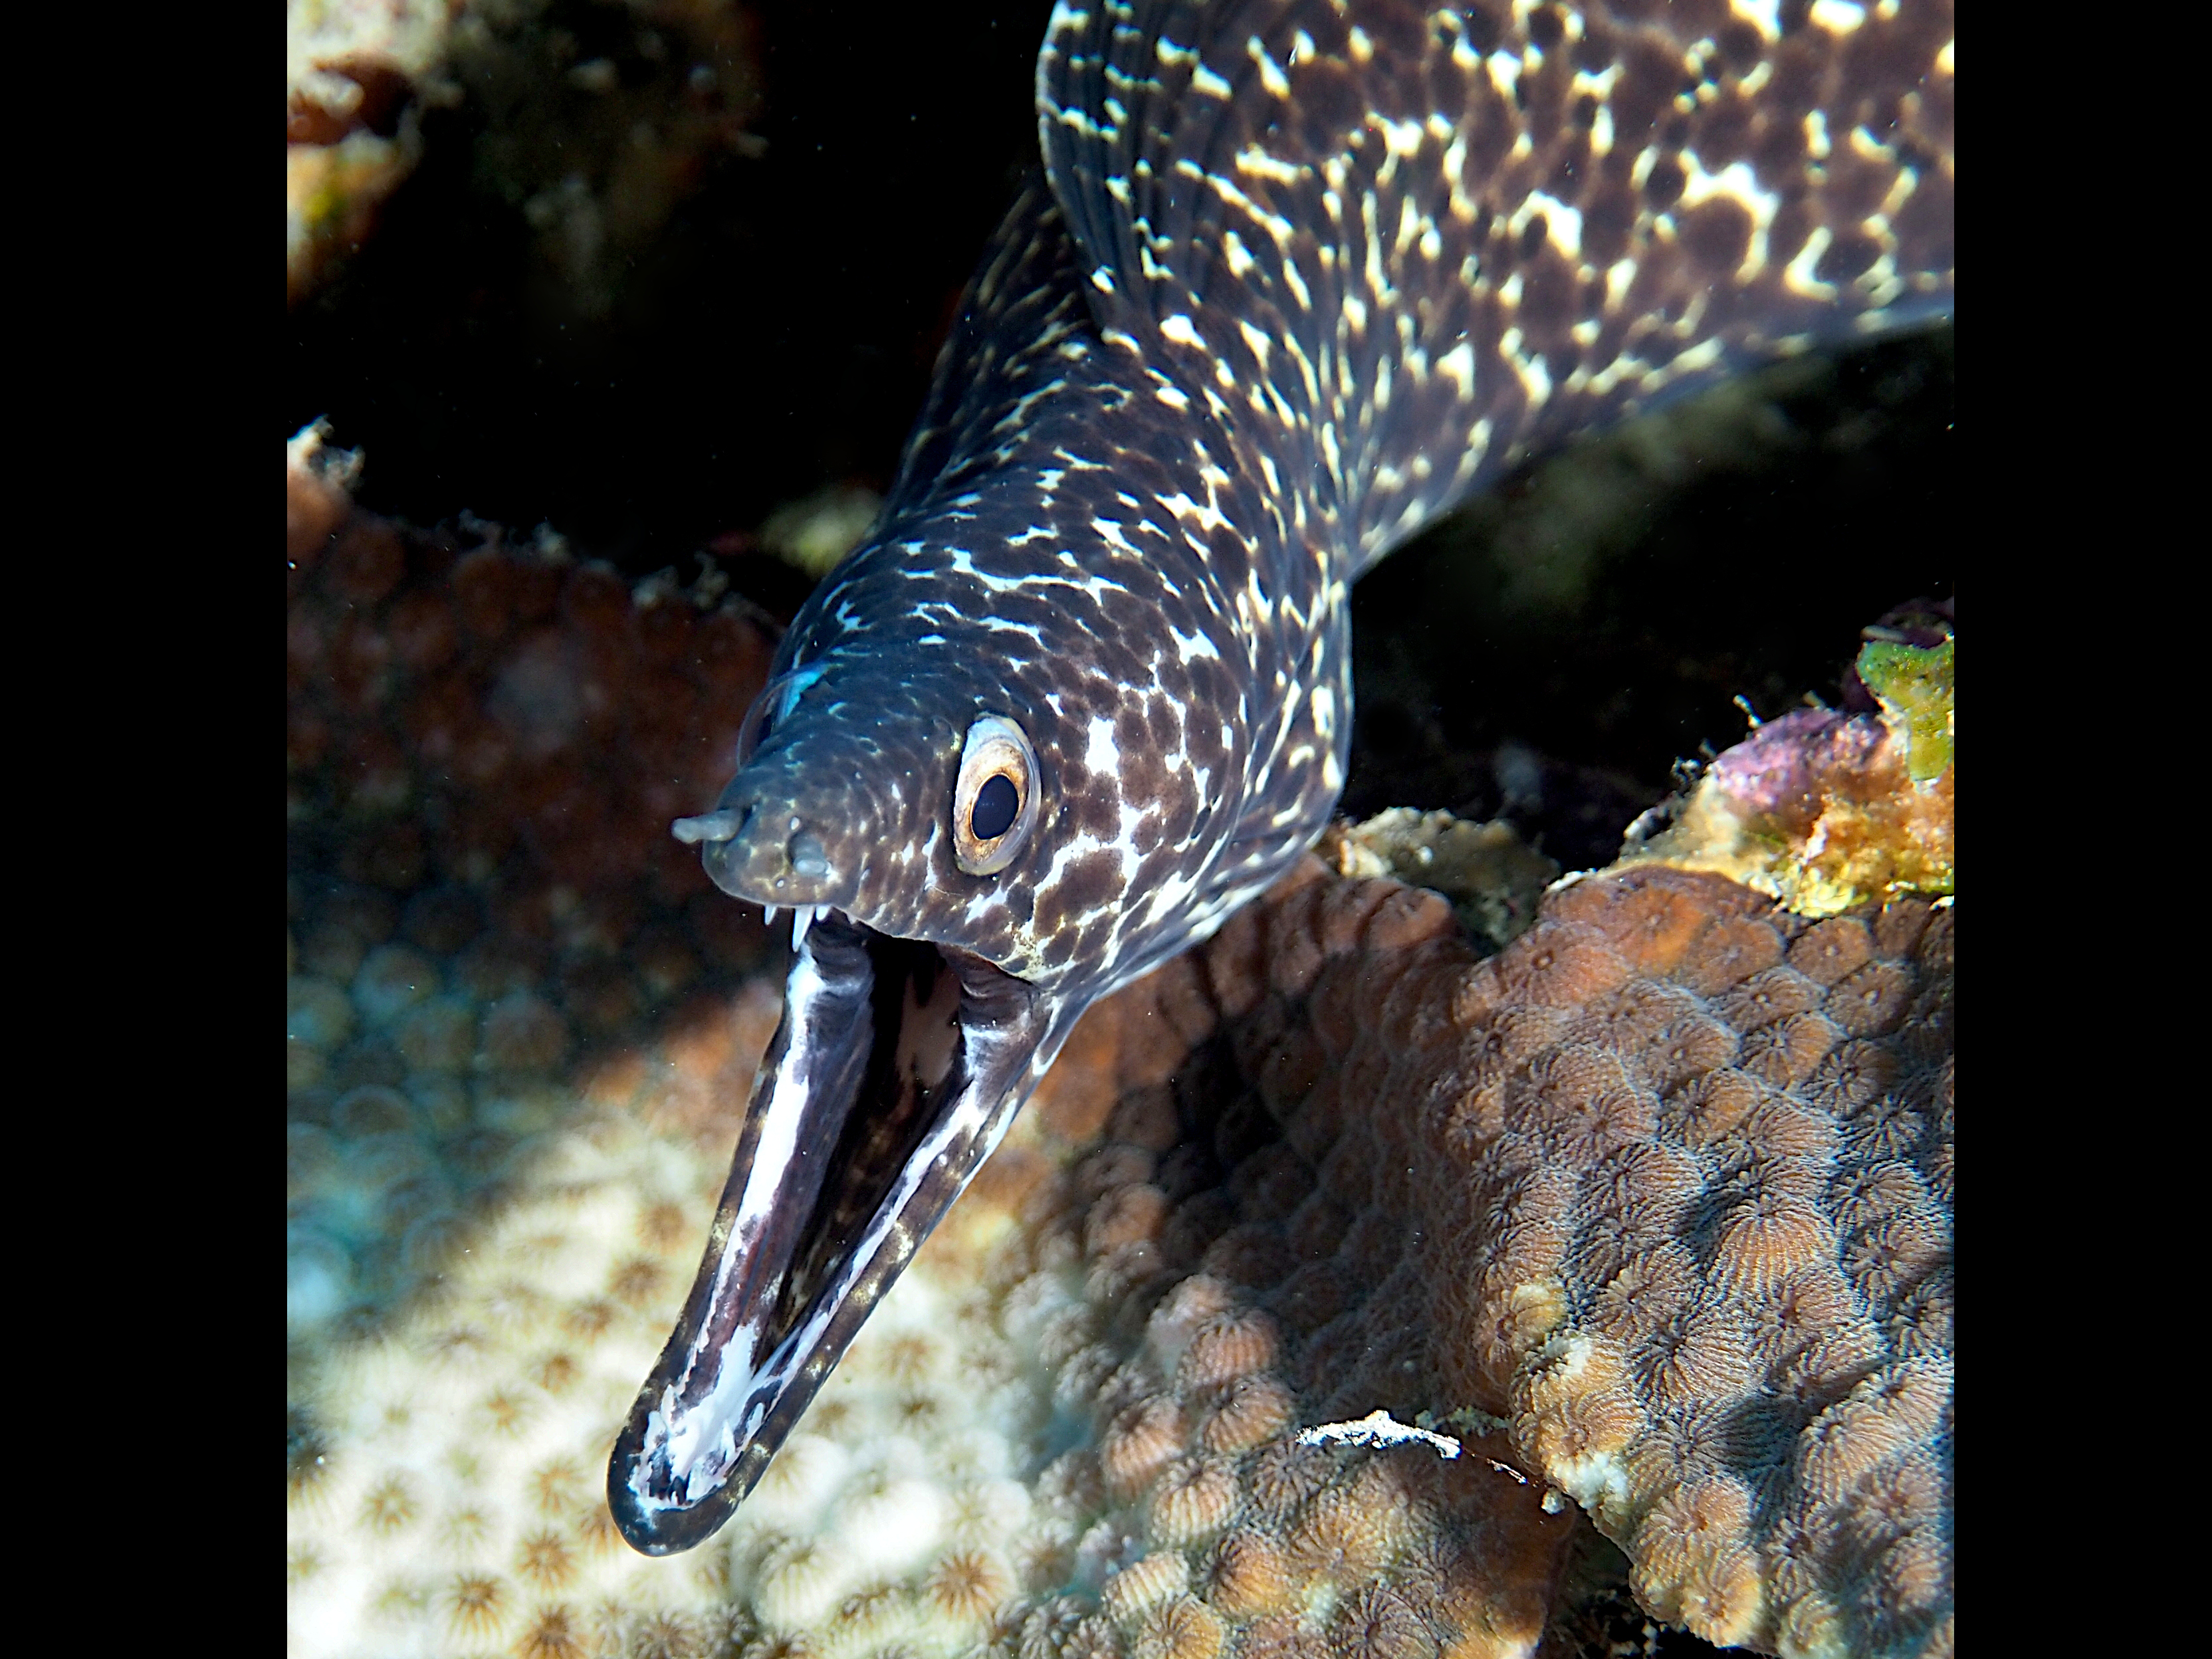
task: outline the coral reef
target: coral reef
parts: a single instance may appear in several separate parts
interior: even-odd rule
[[[640,1365],[651,1363],[684,1273],[681,1256],[712,1209],[714,1181],[705,1160],[677,1158],[635,1124],[611,1116],[551,1141],[520,1190],[465,1231],[434,1289],[383,1328],[333,1346],[305,1388],[295,1382],[288,1561],[289,1650],[295,1655],[468,1651],[627,1651],[648,1630],[697,1649],[727,1624],[713,1559],[670,1567],[635,1558],[619,1543],[599,1493],[599,1463]],[[407,1103],[384,1090],[403,1121]]]
[[[1674,805],[1672,823],[1654,834],[1649,816],[1632,829],[1623,862],[1654,860],[1680,868],[1717,872],[1773,898],[1797,914],[1818,918],[1901,894],[1948,895],[1954,891],[1954,645],[1947,616],[1936,640],[1923,644],[1893,636],[1868,638],[1853,665],[1851,684],[1878,712],[1854,713],[1809,707],[1755,726],[1749,737],[1715,758],[1686,799]],[[1869,635],[1895,635],[1879,623]]]
[[[1030,1498],[1010,1476],[1035,1462],[1046,1396],[970,1282],[957,1233],[933,1244],[880,1310],[727,1536],[694,1553],[666,1560],[637,1556],[619,1540],[602,1495],[606,1449],[672,1320],[719,1189],[725,1155],[651,1127],[634,1101],[613,1097],[553,1135],[494,1214],[472,1225],[436,1286],[377,1333],[333,1346],[298,1406],[288,1531],[291,1653],[708,1655],[753,1640],[837,1636],[854,1653],[901,1644],[927,1659],[973,1649],[1017,1589]]]
[[[1040,1477],[1041,1515],[1057,1520],[1065,1588],[1032,1599],[1014,1639],[1018,1652],[1526,1655],[1539,1642],[1576,1528],[1571,1510],[1514,1469],[1504,1435],[1465,1433],[1468,1455],[1446,1459],[1421,1437],[1306,1432],[1349,1412],[1432,1399],[1437,1376],[1400,1341],[1422,1318],[1418,1286],[1370,1272],[1379,1231],[1285,1140],[1245,1066],[1240,1035],[1278,1017],[1326,960],[1364,946],[1368,969],[1424,959],[1423,946],[1446,943],[1466,961],[1444,901],[1386,881],[1332,882],[1310,860],[1284,891],[1231,923],[1219,941],[1093,1008],[1023,1124],[1054,1170],[1027,1201],[1023,1250],[1039,1267],[1069,1261],[1082,1289],[1039,1341],[1073,1446]],[[1368,1302],[1404,1328],[1365,1356],[1340,1346],[1346,1311]]]
[[[1434,1194],[1419,1212],[1447,1283],[1460,1287],[1464,1324],[1445,1310],[1449,1395],[1512,1416],[1516,1443],[1631,1554],[1645,1606],[1714,1640],[1802,1654],[1916,1651],[1949,1644],[1952,1144],[1951,913],[1911,899],[1807,927],[1741,888],[1709,876],[1632,868],[1559,893],[1536,930],[1461,984],[1450,1010],[1462,1042],[1431,1132],[1462,1157],[1428,1165]]]
[[[1308,864],[1199,951],[1093,1009],[1006,1144],[878,1312],[752,1498],[713,1545],[672,1561],[635,1557],[614,1538],[599,1491],[606,1446],[671,1318],[726,1168],[747,1081],[776,1017],[781,950],[660,829],[712,793],[772,640],[717,579],[625,585],[544,531],[523,543],[488,525],[415,532],[353,509],[343,491],[358,463],[309,430],[289,449],[289,1641],[295,1654],[1132,1656],[1498,1654],[1601,1650],[1610,1560],[1658,1620],[1788,1655],[1949,1649],[1951,909],[1910,894],[1816,923],[1719,876],[1646,861],[1557,886],[1529,917],[1543,865],[1500,831],[1404,813],[1332,837],[1337,868],[1412,873],[1452,886],[1474,937],[1442,896]],[[1863,658],[1869,697],[1926,722],[1927,658]]]
[[[1917,786],[1931,783],[1947,774],[1954,758],[1954,641],[1948,636],[1937,644],[1923,647],[1888,640],[1869,640],[1854,665],[1854,672],[1880,703],[1885,726],[1900,746],[1910,780]]]

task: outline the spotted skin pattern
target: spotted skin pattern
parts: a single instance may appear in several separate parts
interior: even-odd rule
[[[800,914],[787,1023],[770,1053],[693,1297],[615,1451],[609,1498],[632,1544],[660,1553],[707,1537],[744,1495],[875,1303],[980,1165],[1090,1002],[1207,936],[1311,844],[1341,792],[1352,721],[1347,590],[1360,571],[1522,457],[1761,359],[1944,313],[1952,300],[1952,13],[1948,0],[1620,0],[1577,9],[1515,0],[1454,9],[1378,0],[1058,6],[1036,67],[1043,179],[1014,204],[967,295],[881,520],[802,610],[781,646],[751,750],[713,815],[685,830],[726,891]],[[1006,869],[973,877],[956,864],[950,810],[965,733],[985,714],[1017,721],[1036,750],[1036,829]],[[886,941],[933,946],[960,979],[950,1036],[932,1042],[933,980]],[[826,1032],[894,1058],[825,1055]]]

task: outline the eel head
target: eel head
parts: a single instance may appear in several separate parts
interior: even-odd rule
[[[1129,776],[1104,777],[1086,717],[1007,675],[916,674],[914,652],[831,648],[802,666],[796,625],[768,689],[746,721],[737,774],[713,811],[675,825],[726,892],[796,916],[783,1018],[761,1068],[700,1269],[677,1325],[618,1438],[609,1472],[609,1504],[623,1536],[641,1553],[663,1555],[694,1547],[718,1529],[751,1489],[866,1316],[989,1154],[1089,1002],[1185,941],[1164,913],[1136,952],[1113,948],[1126,934],[1127,879],[1145,873],[1115,857],[1088,886],[1070,873],[1091,843],[1078,796],[1112,786],[1116,810],[1133,791]]]

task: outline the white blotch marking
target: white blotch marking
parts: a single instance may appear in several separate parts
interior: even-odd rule
[[[1204,658],[1218,660],[1221,655],[1210,638],[1202,632],[1186,636],[1170,623],[1169,631],[1177,647],[1180,661],[1186,665],[1194,659]]]
[[[1771,45],[1780,39],[1778,15],[1779,0],[1730,0],[1730,11],[1733,15],[1753,25],[1759,32],[1764,42]]]
[[[1091,528],[1107,544],[1119,550],[1134,556],[1139,555],[1139,550],[1124,537],[1120,522],[1095,518],[1091,522]]]
[[[1418,153],[1423,135],[1421,124],[1415,120],[1394,121],[1371,113],[1369,122],[1382,134],[1388,152],[1394,156],[1410,158]]]
[[[1288,100],[1291,94],[1290,84],[1281,67],[1276,64],[1266,51],[1259,37],[1255,35],[1248,38],[1248,52],[1260,69],[1262,83],[1270,94],[1279,100]]]
[[[1115,735],[1114,720],[1103,716],[1093,716],[1089,724],[1085,758],[1085,766],[1094,776],[1113,775],[1119,778],[1120,754]]]
[[[1591,128],[1591,145],[1594,156],[1601,158],[1610,154],[1614,141],[1614,125],[1609,106],[1601,104],[1594,114]]]
[[[1236,163],[1238,173],[1280,184],[1292,184],[1299,182],[1305,170],[1300,166],[1283,161],[1258,146],[1249,146],[1237,155]]]
[[[1832,240],[1831,233],[1826,226],[1815,226],[1809,234],[1805,243],[1784,270],[1784,283],[1790,291],[1814,300],[1832,300],[1838,292],[1834,285],[1816,278],[1815,267]]]
[[[1583,217],[1578,210],[1542,191],[1531,191],[1507,223],[1513,236],[1518,237],[1535,214],[1541,213],[1546,217],[1547,238],[1571,260],[1580,259],[1580,233]]]
[[[1266,334],[1249,322],[1239,319],[1240,335],[1252,353],[1257,364],[1263,373],[1267,371],[1273,343]]]
[[[1587,94],[1596,99],[1602,106],[1624,70],[1618,62],[1598,71],[1577,70],[1571,85],[1571,94],[1577,96]]]
[[[1022,578],[1004,578],[981,569],[975,565],[970,550],[959,548],[946,548],[953,573],[973,579],[991,592],[1003,592],[1018,590],[1024,583]]]
[[[1463,341],[1436,362],[1435,368],[1454,381],[1462,399],[1471,400],[1474,395],[1475,373],[1474,358],[1470,343]]]
[[[1687,175],[1680,206],[1685,212],[1715,197],[1727,197],[1745,208],[1753,223],[1743,259],[1734,275],[1742,283],[1754,277],[1767,262],[1767,234],[1780,204],[1778,194],[1761,188],[1748,161],[1734,161],[1717,173],[1707,173],[1694,154],[1686,150],[1681,155]]]
[[[1625,299],[1638,269],[1633,260],[1623,258],[1609,267],[1607,271],[1605,307],[1608,311],[1618,309]]]
[[[1806,137],[1808,155],[1812,160],[1824,161],[1831,155],[1832,149],[1824,112],[1817,108],[1808,112],[1803,120],[1802,128]]]

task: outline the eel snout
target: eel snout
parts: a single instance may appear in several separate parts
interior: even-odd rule
[[[836,850],[851,839],[851,809],[780,799],[754,788],[740,788],[750,781],[741,773],[713,812],[675,820],[671,831],[679,842],[701,847],[703,866],[710,879],[726,894],[767,906],[847,907],[854,902],[854,873]]]

